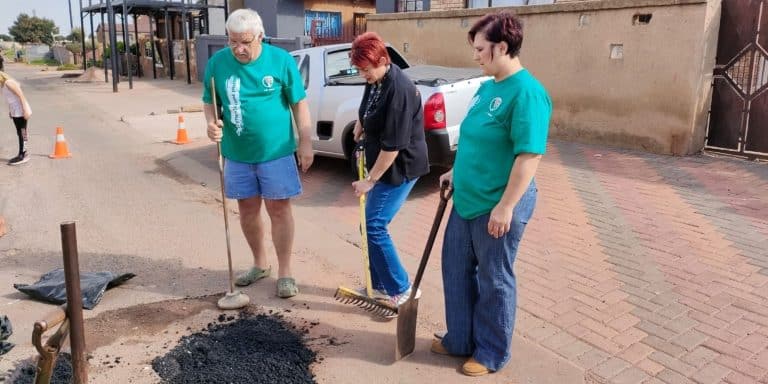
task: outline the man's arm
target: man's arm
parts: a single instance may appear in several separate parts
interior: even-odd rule
[[[213,104],[203,104],[204,113],[207,125],[207,134],[210,139],[215,142],[221,141],[222,135],[222,131],[220,121],[216,117],[214,106]]]
[[[311,166],[313,162],[314,154],[312,147],[311,117],[308,104],[305,98],[291,106],[299,134],[298,161],[302,172],[306,172]]]

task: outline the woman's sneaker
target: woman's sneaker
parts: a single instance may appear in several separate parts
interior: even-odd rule
[[[411,286],[407,290],[402,293],[397,295],[389,296],[388,303],[394,307],[398,307],[403,304],[408,300],[410,296],[412,291]],[[418,289],[414,299],[420,298],[422,290]]]
[[[9,160],[8,165],[17,165],[22,164],[28,161],[29,161],[29,156],[28,156],[26,151]]]
[[[389,296],[386,302],[389,306],[398,308],[406,302],[410,297],[412,290],[410,287],[402,293],[397,295]],[[398,317],[398,313],[394,313],[389,315],[385,315],[384,318],[393,319]],[[422,290],[418,289],[414,299],[420,298]]]
[[[372,298],[378,300],[382,300],[384,301],[389,300],[389,297],[385,291],[376,289],[372,289],[373,294]],[[357,292],[363,296],[367,296],[367,291],[366,287],[362,287],[357,290]]]

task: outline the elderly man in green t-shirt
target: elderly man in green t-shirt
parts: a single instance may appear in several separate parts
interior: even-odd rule
[[[238,277],[235,283],[240,286],[246,286],[270,274],[264,246],[264,231],[260,212],[263,201],[272,224],[272,237],[279,264],[277,287],[277,296],[285,298],[295,296],[299,292],[290,267],[294,229],[290,200],[302,192],[298,171],[299,166],[304,173],[309,169],[313,161],[310,116],[302,79],[294,60],[285,50],[262,43],[265,31],[260,17],[254,10],[240,9],[231,14],[226,23],[229,39],[229,49],[221,49],[210,58],[205,71],[203,98],[209,138],[214,141],[221,141],[222,154],[225,159],[224,172],[226,197],[238,200],[241,226],[253,254],[254,266]],[[212,96],[211,83],[213,77],[217,104],[222,108],[221,120],[216,120]],[[299,132],[298,150],[292,126],[291,112],[294,116]],[[294,155],[297,151],[298,166]]]

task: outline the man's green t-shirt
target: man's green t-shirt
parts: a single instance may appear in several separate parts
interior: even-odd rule
[[[490,80],[483,83],[472,100],[466,116],[461,125],[459,143],[453,170],[454,196],[454,205],[459,215],[463,218],[469,220],[490,212],[500,200],[508,183],[509,176],[516,157],[522,153],[545,154],[546,144],[552,107],[550,98],[541,83],[524,69],[499,82]]]
[[[238,62],[229,48],[220,49],[208,61],[204,77],[203,103],[212,104],[211,89],[211,77],[215,78],[217,102],[223,112],[220,118],[224,123],[222,144],[222,155],[228,159],[248,163],[258,163],[272,160],[289,155],[296,150],[296,142],[292,126],[290,106],[304,99],[306,95],[303,85],[303,81],[295,61],[286,50],[262,43],[262,51],[257,59],[246,64]]]

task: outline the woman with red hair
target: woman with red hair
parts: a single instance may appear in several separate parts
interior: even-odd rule
[[[375,32],[367,32],[357,37],[353,43],[350,53],[351,62],[367,82],[354,131],[355,140],[364,150],[369,177],[352,183],[356,195],[367,194],[366,205],[366,224],[371,276],[376,299],[386,300],[394,306],[399,306],[407,300],[412,290],[408,275],[401,263],[387,227],[399,210],[419,177],[428,173],[429,169],[423,123],[423,114],[420,94],[409,78],[397,66],[392,64],[384,42]]]

